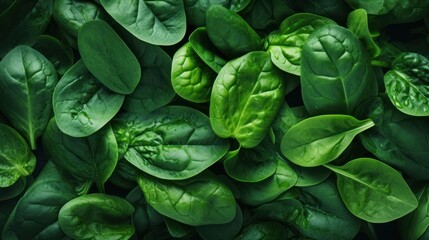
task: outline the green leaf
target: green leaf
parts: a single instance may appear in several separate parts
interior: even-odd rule
[[[392,64],[394,69],[387,72],[384,77],[384,81],[387,95],[397,109],[406,114],[414,116],[429,116],[429,60],[425,57],[419,54],[413,53],[402,53],[396,57]]]
[[[141,71],[139,63],[135,56],[119,36],[106,22],[98,20],[87,21],[80,29],[78,36],[78,47],[82,60],[90,72],[105,86],[112,91],[122,94],[129,94],[133,92],[140,80],[141,75]]]
[[[302,49],[301,74],[301,79],[302,97],[306,108],[311,115],[317,115],[331,113],[352,114],[361,102],[377,94],[377,83],[370,62],[369,57],[359,40],[354,34],[345,28],[335,25],[328,25],[318,29],[309,36]]]
[[[207,102],[209,101],[213,83],[216,76],[215,72],[201,60],[189,43],[187,43],[177,50],[173,57],[171,76],[172,85],[176,93],[181,97],[189,101],[198,103]]]
[[[374,122],[370,119],[364,120],[359,120],[351,116],[345,115],[320,115],[303,120],[290,128],[283,137],[281,145],[281,151],[289,160],[298,165],[306,167],[311,167],[320,166],[336,159],[349,145],[356,135],[374,126]]]
[[[164,179],[185,179],[197,175],[220,159],[229,150],[229,142],[216,136],[210,126],[208,117],[197,110],[181,106],[168,106],[159,109],[148,115],[126,114],[120,116],[116,119],[114,124],[119,125],[129,133],[129,146],[127,151],[124,156],[126,160],[141,170],[156,177]]]
[[[372,37],[370,31],[368,27],[368,18],[367,13],[365,9],[357,9],[349,13],[347,21],[347,28],[352,32],[362,41],[372,58],[374,58],[380,55],[381,51],[381,49],[377,46]]]
[[[213,70],[218,74],[221,69],[227,62],[223,57],[219,55],[218,51],[209,38],[205,27],[201,27],[196,29],[190,34],[189,38],[189,42],[195,52],[200,58],[202,60]]]
[[[210,121],[214,131],[219,136],[224,138],[231,137],[236,138],[243,148],[250,148],[256,146],[263,140],[268,131],[270,125],[277,114],[283,102],[283,98],[285,94],[285,85],[282,72],[273,65],[268,54],[264,52],[251,52],[226,64],[219,73],[214,83],[210,101]]]
[[[76,198],[66,203],[59,211],[58,221],[61,228],[68,237],[75,239],[92,239],[96,240],[107,239],[128,239],[134,234],[135,230],[131,222],[131,217],[134,211],[134,207],[126,200],[116,196],[98,193],[91,194],[85,195]]]
[[[246,22],[242,17],[233,11],[218,5],[213,5],[207,10],[206,23],[207,33],[210,40],[222,53],[231,58],[239,57],[252,51],[257,51],[262,49],[262,40],[259,36]]]
[[[20,177],[30,175],[34,171],[36,164],[36,159],[34,155],[28,145],[26,141],[12,128],[4,124],[0,124],[0,139],[3,139],[0,150],[0,188],[8,187],[12,185],[17,182]]]
[[[251,183],[237,182],[236,184],[240,192],[240,196],[239,201],[247,205],[254,206],[269,202],[275,199],[279,196],[284,192],[294,186],[297,181],[297,175],[289,165],[281,158],[276,158],[276,172],[270,177],[266,179],[259,182]]]
[[[177,221],[193,226],[197,226],[211,224],[222,224],[227,223],[233,220],[236,214],[236,204],[232,192],[220,181],[213,175],[206,172],[186,180],[170,181],[158,179],[145,174],[140,176],[138,182],[148,203],[156,210],[162,214]]]
[[[276,66],[286,72],[297,75],[301,75],[301,57],[302,47],[311,33],[315,30],[329,24],[336,24],[333,20],[320,16],[309,13],[297,13],[285,19],[281,24],[278,31],[270,33],[266,41],[266,49],[271,55],[271,59]]]
[[[104,184],[110,176],[115,168],[118,158],[118,149],[114,134],[109,124],[95,134],[87,137],[77,138],[69,136],[61,132],[56,123],[54,117],[50,122],[43,137],[43,142],[46,150],[53,162],[76,178],[82,181],[94,181],[99,191],[104,192]]]
[[[32,47],[36,50],[43,54],[53,65],[59,74],[62,75],[73,65],[74,58],[72,50],[69,45],[68,48],[56,38],[48,35],[41,35],[36,41]]]
[[[25,190],[27,183],[27,181],[25,177],[20,177],[15,183],[8,187],[0,187],[0,202],[4,202],[3,201],[12,199],[18,196]],[[4,226],[2,225],[0,224],[0,226]],[[1,124],[0,127],[1,129]]]
[[[184,37],[186,30],[186,19],[184,5],[183,1],[171,0],[157,0],[159,1],[142,0],[132,1],[100,0],[101,4],[105,9],[115,20],[136,37],[143,41],[157,45],[172,45],[177,43]]]
[[[399,229],[402,239],[426,239],[421,236],[428,230],[429,226],[429,186],[425,184],[425,185],[421,186],[415,195],[418,201],[418,207],[413,211],[399,220]]]
[[[57,76],[55,68],[45,57],[35,50],[27,46],[21,45],[10,51],[0,62],[0,95],[2,99],[0,102],[0,110],[6,116],[13,127],[29,142],[31,149],[35,149],[37,137],[41,136],[52,114],[52,95],[57,81]]]
[[[67,239],[58,224],[58,214],[61,207],[69,201],[77,196],[76,190],[77,184],[72,179],[57,168],[53,163],[49,161],[42,170],[36,180],[28,189],[18,202],[10,216],[3,230],[2,239],[38,239],[42,240],[57,239]]]
[[[236,207],[236,214],[233,220],[227,223],[223,224],[216,224],[197,226],[196,229],[200,237],[201,237],[205,240],[226,240],[233,239],[240,231],[242,227],[244,221],[242,212],[238,204]]]
[[[286,237],[287,232],[286,228],[281,224],[277,222],[267,222],[269,221],[265,222],[253,223],[246,226],[239,235],[235,238],[233,239],[239,240],[254,239],[275,240],[279,240],[284,239],[285,235]]]
[[[405,181],[397,171],[389,166],[375,159],[367,158],[359,158],[349,162],[342,166],[324,165],[337,174],[337,184],[340,195],[350,212],[356,216],[366,221],[374,223],[380,223],[389,222],[404,216],[414,210],[418,206],[418,201]]]
[[[75,137],[85,137],[95,133],[109,122],[119,111],[124,100],[124,95],[115,93],[107,89],[88,71],[83,62],[79,60],[60,80],[56,86],[53,95],[53,108],[55,115],[56,123],[63,133]]]

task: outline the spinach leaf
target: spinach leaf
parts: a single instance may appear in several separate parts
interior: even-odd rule
[[[99,191],[104,192],[104,184],[110,176],[115,168],[118,158],[118,150],[116,140],[110,125],[106,126],[95,134],[87,137],[79,138],[72,137],[62,133],[58,127],[54,118],[50,122],[43,136],[43,140],[46,146],[46,150],[53,162],[70,174],[82,181],[94,181]]]
[[[315,30],[329,24],[337,24],[330,19],[320,16],[308,13],[297,13],[283,20],[277,32],[273,32],[268,36],[266,44],[267,45],[266,49],[271,55],[271,59],[276,66],[286,72],[297,75],[301,75],[301,57],[302,47],[311,33]]]
[[[55,114],[56,123],[63,133],[75,137],[86,137],[96,132],[108,123],[119,111],[124,100],[124,95],[115,93],[107,89],[88,71],[83,62],[80,59],[60,80],[56,86],[53,93],[53,110]]]
[[[418,205],[416,209],[410,213],[399,220],[399,228],[401,235],[403,239],[409,238],[410,239],[426,239],[422,235],[426,232],[429,227],[429,208],[428,210],[429,204],[429,192],[428,185],[424,185],[419,187],[415,195],[418,201]]]
[[[116,196],[99,193],[94,193],[92,194],[84,195],[73,199],[60,208],[58,218],[58,222],[62,230],[69,237],[75,239],[128,239],[134,234],[135,230],[131,223],[131,217],[134,211],[134,207],[126,200]]]
[[[221,68],[225,65],[227,61],[219,54],[216,48],[210,40],[207,31],[205,27],[195,29],[190,35],[189,38],[189,42],[195,52],[201,59],[203,61],[213,70],[218,74]]]
[[[53,0],[16,0],[6,11],[0,14],[0,30],[2,33],[0,36],[0,58],[2,58],[12,49],[19,45],[31,45],[36,41],[37,37],[44,32],[51,18],[53,5]]]
[[[175,94],[171,84],[171,57],[160,47],[146,43],[136,38],[130,34],[125,34],[124,39],[139,62],[141,70],[141,78],[136,88],[133,93],[126,95],[124,103],[122,107],[125,111],[135,113],[151,112],[169,103],[174,98]]]
[[[161,45],[172,45],[177,43],[184,37],[186,29],[186,19],[184,5],[183,1],[169,0],[164,0],[152,1],[148,0],[126,1],[104,0],[100,0],[101,4],[110,15],[120,24],[132,34],[141,40],[152,44]]]
[[[10,122],[13,127],[29,142],[31,149],[36,149],[36,139],[41,136],[52,114],[52,96],[57,79],[56,71],[54,67],[45,57],[35,50],[25,45],[15,47],[0,61],[0,96],[2,96],[2,101],[0,101],[0,109]]]
[[[177,221],[193,226],[197,226],[211,224],[222,224],[227,223],[233,220],[236,214],[236,204],[232,193],[227,186],[220,181],[212,174],[206,172],[185,180],[171,181],[163,180],[144,174],[139,177],[138,182],[148,203],[156,210],[162,214]]]
[[[28,189],[18,202],[10,216],[3,230],[2,239],[35,239],[39,240],[58,239],[67,239],[58,224],[58,214],[61,207],[69,201],[77,197],[76,187],[78,186],[74,180],[69,176],[56,167],[50,160],[45,166],[33,184]]]
[[[0,149],[0,188],[10,187],[11,186],[18,181],[20,177],[28,176],[34,171],[36,164],[36,159],[30,148],[25,140],[12,128],[4,124],[0,124],[0,139],[4,139]]]
[[[78,36],[78,47],[82,60],[90,72],[105,86],[109,89],[120,94],[129,94],[133,92],[139,82],[141,75],[141,71],[139,63],[135,56],[120,37],[106,22],[98,20],[92,20],[87,22],[80,28]]]
[[[332,161],[338,157],[349,145],[356,135],[374,126],[374,122],[370,119],[364,120],[359,120],[351,116],[345,115],[320,115],[303,120],[290,128],[283,137],[281,145],[281,151],[289,160],[298,165],[308,167],[320,166],[324,164]]]
[[[394,69],[387,72],[384,77],[386,92],[394,106],[406,114],[414,116],[429,116],[429,60],[424,56],[414,53],[402,53],[396,57],[392,64]]]
[[[429,165],[426,160],[429,153],[429,143],[426,136],[429,134],[429,124],[427,120],[423,118],[416,118],[402,113],[393,106],[386,95],[382,95],[378,98],[368,100],[369,104],[361,110],[368,114],[365,117],[373,118],[377,126],[364,132],[359,136],[362,142],[364,147],[382,161],[393,167],[397,168],[410,178],[418,180],[429,180]]]
[[[248,148],[254,147],[262,141],[268,131],[270,125],[281,107],[285,93],[285,86],[281,71],[272,64],[269,54],[257,51],[249,53],[226,64],[219,73],[214,83],[210,101],[210,121],[214,131],[218,136],[226,138],[231,137],[236,138],[243,148]]]
[[[328,25],[314,31],[308,38],[302,49],[301,70],[301,82],[302,96],[305,106],[310,114],[314,115],[330,113],[352,114],[360,103],[366,99],[377,94],[377,83],[372,69],[370,64],[369,57],[356,36],[351,32],[345,28],[335,25]]]
[[[216,76],[214,71],[202,61],[192,47],[190,43],[187,43],[181,47],[174,55],[172,64],[171,79],[173,87],[176,93],[183,98],[189,101],[199,103],[209,101],[213,83]]]
[[[77,48],[77,43],[78,33],[81,27],[87,22],[93,20],[108,20],[108,15],[101,6],[96,3],[91,1],[79,0],[55,0],[53,7],[53,17],[55,21],[59,26],[68,41],[73,47]]]
[[[120,116],[115,120],[115,124],[121,125],[128,129],[130,136],[128,149],[124,156],[126,160],[141,170],[156,177],[164,179],[184,179],[189,178],[198,174],[219,160],[229,150],[229,142],[216,136],[210,126],[207,116],[196,110],[188,107],[178,106],[168,106],[159,109],[148,115],[124,114]]]
[[[382,15],[387,13],[394,9],[396,6],[400,5],[398,1],[394,0],[377,0],[369,1],[349,0],[345,0],[349,5],[356,9],[361,8],[365,9],[368,13],[368,14],[377,15]]]
[[[365,9],[357,9],[349,13],[347,21],[347,25],[348,29],[354,33],[363,43],[368,51],[371,57],[374,58],[380,55],[381,50],[380,49],[376,44],[373,39],[369,30],[368,25],[368,18],[367,13]]]
[[[238,182],[236,184],[240,192],[239,201],[247,205],[254,206],[269,202],[275,199],[279,196],[284,192],[294,186],[297,180],[297,175],[293,170],[286,162],[279,158],[276,158],[276,172],[270,177],[266,179],[259,182],[252,183]]]
[[[391,167],[375,159],[367,158],[361,158],[350,161],[342,166],[324,165],[337,174],[337,184],[340,195],[350,212],[356,216],[366,221],[374,223],[379,223],[388,222],[400,218],[417,208],[418,203],[416,198],[400,173]]]
[[[253,5],[249,8],[244,10],[244,18],[249,24],[253,28],[257,30],[264,31],[270,31],[278,27],[281,22],[287,17],[291,15],[295,12],[294,7],[294,0],[261,0],[257,1],[253,1]]]
[[[207,33],[210,40],[222,53],[231,58],[236,58],[252,51],[262,50],[262,40],[256,32],[235,12],[218,5],[213,5],[207,10],[206,23]]]

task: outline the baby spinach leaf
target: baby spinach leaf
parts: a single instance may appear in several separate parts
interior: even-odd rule
[[[410,213],[399,220],[399,229],[402,239],[426,239],[421,236],[428,230],[429,226],[429,186],[425,184],[419,188],[415,195],[418,201],[418,205],[416,209]]]
[[[116,140],[110,125],[107,125],[102,129],[96,133],[87,137],[77,138],[69,136],[60,131],[54,118],[50,122],[43,136],[43,140],[45,144],[47,153],[49,154],[53,162],[73,176],[83,181],[94,181],[99,191],[104,192],[104,184],[110,176],[115,168],[118,158],[118,150]]]
[[[320,115],[303,120],[290,128],[283,137],[281,145],[281,151],[289,160],[298,165],[308,167],[320,166],[324,164],[332,161],[338,157],[349,145],[356,135],[374,126],[374,122],[370,119],[364,120],[359,120],[351,116],[345,115]]]
[[[105,0],[100,0],[101,4],[110,15],[120,24],[132,34],[141,40],[152,44],[161,45],[172,45],[177,43],[184,37],[186,29],[186,19],[184,5],[183,1],[171,0],[161,0],[155,1],[147,0],[127,1]]]
[[[240,196],[239,201],[247,205],[255,206],[272,201],[279,196],[284,192],[294,186],[297,180],[297,175],[293,170],[285,161],[280,158],[276,158],[276,172],[270,177],[266,179],[259,182],[252,183],[238,182],[236,183],[240,192]]]
[[[31,45],[36,41],[37,37],[44,32],[51,18],[53,5],[53,0],[16,0],[6,11],[0,14],[0,32],[3,32],[0,36],[0,58],[2,58],[12,49],[19,45]]]
[[[235,238],[233,238],[237,240],[256,239],[274,240],[278,240],[285,239],[283,238],[287,235],[287,231],[285,227],[281,224],[277,222],[267,222],[269,221],[265,222],[253,223],[246,226],[239,235]]]
[[[54,67],[45,57],[35,50],[25,45],[21,45],[10,51],[0,62],[0,95],[3,99],[0,102],[0,109],[10,122],[13,127],[29,142],[31,149],[36,149],[36,139],[41,136],[52,114],[52,96],[57,79],[56,71]]]
[[[388,13],[398,5],[399,5],[399,2],[395,0],[375,0],[369,1],[349,0],[345,0],[350,6],[356,9],[361,8],[365,9],[368,13],[368,14],[377,15],[382,15]]]
[[[66,47],[68,45],[62,44],[57,38],[47,35],[40,35],[37,39],[32,48],[43,54],[53,65],[57,71],[58,74],[63,75],[73,64],[74,58],[72,50],[70,46]]]
[[[174,55],[172,64],[171,79],[173,87],[176,93],[183,98],[189,101],[199,103],[209,101],[213,83],[216,76],[214,71],[202,61],[193,49],[190,43],[187,43],[179,49]]]
[[[236,214],[233,220],[227,223],[223,224],[217,224],[197,226],[196,229],[199,235],[205,240],[226,240],[233,239],[240,231],[243,225],[243,220],[244,222],[242,211],[237,203],[236,210]]]
[[[126,34],[124,39],[138,60],[142,71],[140,80],[136,88],[132,94],[126,95],[122,108],[128,112],[137,113],[150,112],[159,108],[169,103],[175,95],[175,93],[171,84],[171,57],[163,50],[158,46],[152,45],[144,42],[136,38],[130,34]]]
[[[361,110],[368,114],[366,117],[372,118],[377,125],[373,128],[368,130],[359,135],[364,147],[382,161],[395,168],[401,171],[410,178],[418,180],[429,180],[429,165],[427,161],[427,157],[429,153],[429,143],[426,138],[429,134],[429,122],[424,118],[416,118],[405,114],[396,109],[392,104],[386,95],[382,95],[378,98],[367,100],[371,104]]]
[[[194,233],[195,235],[195,228],[191,226],[187,225],[172,219],[165,217],[165,223],[168,230],[168,231],[173,238],[182,238],[191,237]]]
[[[207,31],[205,27],[201,27],[196,29],[190,34],[189,38],[189,42],[196,54],[213,70],[218,74],[221,69],[227,62],[223,57],[219,55],[217,50],[215,46],[211,42],[208,36]]]
[[[124,100],[124,95],[115,93],[107,89],[88,71],[83,62],[79,60],[60,80],[56,86],[53,95],[53,108],[55,115],[56,123],[63,133],[75,137],[86,137],[96,132],[108,123],[115,115],[119,111]]]
[[[252,51],[257,51],[262,49],[262,40],[259,36],[238,14],[233,11],[219,5],[213,5],[207,10],[206,23],[207,33],[210,40],[222,53],[231,58],[236,58]]]
[[[374,58],[380,55],[381,51],[379,47],[377,46],[372,37],[368,27],[368,17],[367,13],[365,9],[357,9],[349,13],[347,21],[347,28],[351,31],[362,41],[369,53],[372,58]]]
[[[141,75],[141,71],[139,63],[135,56],[119,36],[106,22],[98,20],[92,20],[87,22],[80,28],[78,36],[78,48],[83,61],[90,72],[105,86],[112,91],[122,94],[129,94],[133,92],[139,82]]]
[[[377,94],[377,82],[370,64],[369,57],[357,37],[351,32],[345,28],[331,24],[316,30],[309,36],[302,49],[301,70],[301,81],[302,97],[306,108],[311,115],[333,113],[352,114],[360,103],[364,100]]]
[[[276,164],[278,156],[266,142],[268,141],[266,140],[262,142],[262,143],[255,147],[250,149],[239,149],[236,155],[231,156],[224,159],[224,168],[229,177],[238,181],[243,182],[259,182],[271,176],[276,172],[277,164]]]
[[[268,131],[270,125],[281,107],[285,93],[285,86],[282,72],[272,64],[269,54],[257,51],[249,53],[226,64],[219,73],[214,83],[210,101],[210,121],[214,131],[218,136],[226,138],[231,137],[236,138],[243,148],[248,148],[254,147],[262,141]]]
[[[399,172],[387,165],[375,159],[367,158],[359,158],[351,161],[342,166],[324,165],[337,174],[337,186],[342,199],[351,213],[360,218],[368,222],[377,223],[389,222],[404,216],[417,208],[418,201],[405,181],[402,177]]]
[[[156,177],[164,179],[185,179],[198,174],[219,160],[229,150],[229,142],[216,136],[210,126],[208,117],[197,110],[181,106],[168,106],[159,109],[147,115],[127,114],[121,115],[115,120],[115,124],[127,126],[130,137],[128,149],[124,156],[126,160],[141,170]]]
[[[45,166],[33,184],[28,189],[18,202],[10,216],[3,230],[2,239],[38,239],[42,240],[57,239],[67,239],[58,224],[58,215],[60,208],[70,200],[78,196],[75,190],[77,186],[69,176],[56,167],[50,160]]]
[[[95,193],[91,194],[85,195],[76,198],[68,202],[60,209],[58,217],[58,222],[62,230],[69,237],[73,239],[128,239],[134,234],[135,230],[131,222],[131,217],[134,211],[134,207],[126,200],[116,196],[99,193]]]
[[[281,22],[287,17],[291,15],[295,12],[294,5],[294,0],[261,0],[257,1],[252,1],[252,4],[242,12],[244,19],[248,22],[250,26],[256,30],[265,31],[265,32],[270,31],[278,27]]]
[[[286,72],[297,75],[301,75],[301,57],[302,47],[311,33],[315,30],[329,24],[337,24],[330,19],[320,16],[308,13],[297,13],[283,20],[277,32],[273,32],[268,36],[266,44],[266,49],[271,55],[271,59],[276,66]]]
[[[27,143],[19,134],[19,133],[12,128],[4,124],[0,124],[0,138],[3,142],[0,149],[0,188],[10,187],[11,186],[18,181],[20,177],[27,176],[31,174],[34,170],[36,165],[36,159],[30,148]]]
[[[220,181],[213,175],[206,172],[185,180],[171,181],[163,180],[144,174],[139,177],[138,182],[148,203],[155,209],[162,214],[177,221],[193,226],[197,226],[211,224],[224,224],[232,221],[236,214],[236,204],[232,193],[227,186]]]
[[[387,72],[384,77],[386,92],[394,106],[406,114],[414,116],[429,116],[429,60],[425,57],[419,54],[406,52],[401,54],[396,57],[392,64],[394,69]]]
[[[53,8],[53,17],[55,21],[59,26],[61,30],[69,41],[73,47],[77,48],[77,43],[78,33],[81,27],[87,22],[93,20],[108,20],[108,15],[101,6],[96,3],[92,1],[78,0],[55,0]]]

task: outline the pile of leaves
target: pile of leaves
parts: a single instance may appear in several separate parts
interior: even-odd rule
[[[378,239],[380,223],[388,223],[398,227],[398,234],[404,239],[429,239],[429,83],[429,1],[393,0],[151,0],[1,0],[0,8],[0,239],[206,239]]]

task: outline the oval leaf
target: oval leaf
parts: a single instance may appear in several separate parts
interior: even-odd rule
[[[285,93],[285,86],[282,72],[272,64],[269,54],[262,52],[252,52],[229,62],[224,66],[215,80],[211,96],[210,105],[210,121],[214,131],[218,136],[226,138],[231,137],[236,138],[244,148],[250,148],[256,146],[262,141],[266,134],[270,125],[277,114],[282,104]]]
[[[85,137],[94,133],[100,129],[110,121],[120,109],[124,99],[124,95],[118,94],[104,88],[86,68],[82,61],[78,61],[60,80],[55,88],[53,95],[53,108],[57,124],[61,131],[70,136],[77,137]]]
[[[126,160],[141,170],[151,175],[164,179],[185,179],[196,175],[216,162],[229,150],[229,142],[216,136],[210,126],[208,117],[196,110],[187,107],[177,106],[168,106],[159,109],[148,115],[127,114],[119,117],[115,120],[114,125],[120,125],[129,135],[129,144],[128,149],[124,156]]]
[[[360,218],[366,221],[374,223],[382,223],[392,221],[401,217],[414,210],[418,206],[418,201],[409,187],[398,171],[375,159],[367,158],[360,158],[351,161],[340,167],[329,165],[325,166],[337,174],[337,186],[342,199],[351,213]]]
[[[128,201],[119,197],[98,193],[94,193],[92,194],[84,195],[76,198],[66,203],[59,212],[58,222],[61,228],[67,236],[73,239],[91,239],[95,240],[110,239],[128,239],[134,234],[135,230],[131,222],[132,215],[135,209]]]
[[[41,136],[52,114],[52,95],[58,80],[55,68],[43,55],[30,47],[21,45],[13,49],[4,57],[0,63],[0,95],[2,99],[0,102],[0,109],[15,129],[23,136],[27,139],[32,149],[36,149],[36,139]]]
[[[197,226],[211,224],[222,224],[227,223],[233,220],[236,214],[236,205],[234,197],[229,188],[211,174],[207,173],[203,173],[189,179],[176,181],[169,181],[163,180],[146,175],[142,175],[138,180],[140,186],[148,203],[156,210],[162,214],[177,221],[193,226]]]
[[[82,60],[90,72],[105,86],[115,92],[122,94],[129,94],[133,92],[140,80],[141,75],[141,71],[139,63],[135,56],[119,36],[106,22],[98,20],[93,20],[85,23],[80,29],[78,36],[78,47]]]
[[[303,120],[290,128],[283,137],[281,145],[281,151],[289,160],[298,165],[306,167],[310,167],[319,166],[334,160],[347,148],[356,135],[374,126],[374,122],[370,119],[361,121],[351,116],[345,115],[320,115]]]
[[[115,20],[136,37],[143,41],[156,45],[172,45],[179,42],[184,37],[186,30],[186,19],[184,5],[183,1],[171,0],[159,0],[155,1],[145,0],[138,0],[134,1],[128,0],[124,1],[108,0],[100,0],[100,2],[106,10]]]

